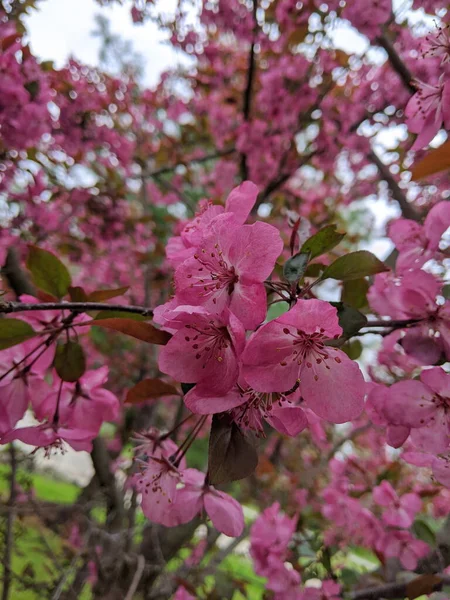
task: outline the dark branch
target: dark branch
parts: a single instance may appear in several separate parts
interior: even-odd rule
[[[151,178],[170,173],[176,170],[179,166],[183,166],[187,167],[193,164],[200,164],[212,160],[230,155],[236,152],[235,148],[230,148],[221,151],[217,151],[213,153],[196,158],[189,159],[185,161],[181,161],[174,165],[161,168],[149,173],[145,177]]]
[[[392,599],[403,598],[407,596],[407,590],[411,582],[402,582],[400,583],[396,582],[380,586],[370,588],[351,593],[349,598],[352,600],[377,600],[382,598],[387,600]],[[445,575],[438,575],[435,577],[442,580],[433,587],[438,590],[444,582],[444,584],[450,583],[450,577]]]
[[[420,222],[420,217],[408,201],[403,191],[400,187],[387,166],[381,160],[373,150],[369,152],[368,157],[377,167],[382,178],[387,182],[393,198],[399,203],[403,216],[408,219]]]
[[[406,88],[414,94],[416,89],[413,83],[414,77],[404,63],[398,54],[391,40],[387,37],[385,33],[383,33],[375,40],[386,50],[391,65],[400,77]]]
[[[105,303],[87,302],[58,302],[30,303],[8,302],[0,302],[0,313],[6,314],[30,311],[63,310],[68,310],[79,313],[91,311],[101,311],[105,310],[112,311],[121,311],[119,312],[138,314],[150,317],[153,315],[153,310],[147,307],[127,305],[114,305]]]
[[[244,121],[249,122],[250,118],[252,95],[253,84],[256,67],[255,55],[255,51],[257,27],[257,16],[258,0],[253,0],[253,7],[252,14],[254,26],[253,27],[253,37],[250,48],[248,60],[247,79],[246,87],[244,92],[243,113]],[[248,173],[247,158],[245,154],[242,154],[240,168],[241,174],[241,178],[244,182],[248,177]]]

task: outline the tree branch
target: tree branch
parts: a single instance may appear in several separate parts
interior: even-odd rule
[[[384,32],[375,39],[387,53],[391,65],[400,77],[406,88],[414,94],[417,91],[413,83],[414,78],[413,76],[400,57],[395,49],[394,45]]]
[[[244,121],[248,122],[250,118],[252,95],[253,82],[255,73],[255,47],[257,27],[257,16],[258,0],[253,0],[253,7],[252,11],[253,23],[253,37],[250,48],[248,60],[247,81],[244,93],[243,112]],[[247,157],[244,152],[241,156],[241,162],[240,164],[241,178],[244,182],[248,177]]]
[[[377,167],[381,176],[387,183],[394,199],[399,203],[402,213],[405,218],[420,222],[420,217],[408,201],[404,193],[391,173],[388,167],[381,160],[375,152],[372,149],[367,156]]]
[[[54,302],[32,303],[8,302],[0,302],[0,314],[5,314],[21,312],[55,310],[69,310],[73,312],[86,312],[90,311],[103,310],[117,311],[151,317],[153,314],[153,310],[147,307],[128,305],[114,305],[105,303],[89,302]]]
[[[180,161],[174,165],[164,167],[148,173],[144,178],[149,178],[156,177],[173,172],[180,166],[184,166],[187,167],[193,164],[198,164],[233,154],[237,150],[234,148],[229,148],[221,151],[217,151],[203,156],[201,157],[189,159],[185,161]]]
[[[350,594],[350,600],[377,600],[382,598],[387,600],[392,599],[402,598],[406,597],[408,588],[411,582],[396,582],[380,586],[368,588],[364,590],[357,591]],[[450,583],[450,577],[443,574],[439,574],[435,576],[438,577],[442,580],[433,587],[439,589],[441,585]]]

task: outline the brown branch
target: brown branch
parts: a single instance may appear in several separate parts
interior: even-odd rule
[[[128,305],[114,305],[105,303],[89,302],[54,302],[32,303],[8,302],[0,302],[0,314],[4,314],[33,311],[60,310],[69,310],[73,312],[103,311],[101,310],[117,311],[151,317],[153,314],[153,310],[147,307]]]
[[[393,198],[399,203],[402,213],[404,217],[419,222],[421,218],[408,201],[404,193],[391,173],[387,165],[384,164],[375,152],[372,149],[367,156],[377,167],[382,178],[387,182]]]
[[[255,52],[257,25],[257,18],[258,0],[253,0],[253,5],[252,14],[254,26],[253,27],[253,38],[250,47],[248,60],[247,79],[246,87],[244,91],[243,112],[244,121],[249,122],[250,118],[252,95],[253,82],[256,69]],[[247,156],[244,152],[241,156],[240,170],[242,181],[247,180],[248,176]]]
[[[148,178],[156,177],[173,172],[180,166],[188,167],[193,164],[200,164],[212,160],[230,155],[237,151],[235,148],[229,148],[223,150],[208,154],[201,157],[189,159],[185,161],[180,161],[174,165],[169,166],[161,168],[151,172],[143,177]]]
[[[357,591],[350,594],[350,600],[377,600],[382,598],[387,600],[392,599],[402,598],[406,597],[408,588],[411,582],[395,582],[384,585],[368,588],[364,590]],[[446,584],[450,583],[450,577],[443,574],[439,574],[435,577],[439,577],[441,581],[434,586],[435,590],[438,590],[442,584]]]
[[[17,463],[15,449],[13,443],[10,446],[10,463],[11,467],[10,484],[10,494],[8,504],[9,511],[7,518],[5,538],[5,547],[3,559],[3,585],[2,600],[8,600],[12,580],[11,563],[14,538],[14,524],[16,513],[15,511],[16,489]]]
[[[416,89],[413,83],[414,78],[413,76],[400,57],[395,49],[394,45],[384,32],[375,39],[386,52],[388,56],[391,65],[400,77],[405,86],[411,93],[415,94]]]
[[[96,438],[93,442],[93,448],[91,454],[93,464],[100,486],[103,490],[106,498],[107,508],[107,523],[111,529],[116,530],[121,528],[125,515],[123,496],[116,483],[114,474],[111,468],[111,460],[105,443],[102,438]]]

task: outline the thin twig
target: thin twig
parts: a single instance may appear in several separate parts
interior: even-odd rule
[[[124,600],[133,600],[136,591],[143,574],[145,566],[145,558],[141,553],[138,557],[137,566],[132,582],[129,588],[126,596]]]

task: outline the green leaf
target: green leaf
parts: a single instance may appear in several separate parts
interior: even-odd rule
[[[336,231],[336,225],[328,225],[322,229],[305,241],[300,250],[303,253],[309,253],[311,260],[316,257],[321,255],[329,251],[339,244],[341,240],[345,237],[345,233],[340,233]]]
[[[57,346],[54,361],[54,366],[59,376],[63,381],[70,382],[75,382],[84,374],[86,365],[85,357],[83,349],[77,342],[68,341],[68,342]]]
[[[413,522],[412,528],[414,535],[419,539],[427,543],[432,547],[436,547],[436,535],[427,523],[423,520],[418,518]]]
[[[321,263],[312,263],[308,264],[308,265],[304,275],[306,277],[319,277],[326,267],[327,266]]]
[[[367,305],[367,294],[369,287],[368,279],[362,278],[349,281],[345,281],[343,287],[341,297],[342,302],[356,309],[360,309]]]
[[[326,268],[321,277],[323,279],[331,278],[343,281],[355,280],[389,270],[377,257],[370,252],[364,250],[360,250],[343,256],[339,258]]]
[[[8,348],[24,342],[30,339],[36,335],[36,333],[28,323],[19,319],[11,318],[0,319],[0,350]]]
[[[344,344],[340,349],[345,352],[350,359],[354,360],[358,359],[361,355],[363,348],[360,340],[356,339]]]
[[[150,319],[149,315],[147,317],[137,313],[130,313],[118,310],[104,310],[97,313],[94,320],[96,321],[105,319],[120,318],[124,318],[136,321],[146,321]]]
[[[57,298],[61,298],[66,295],[71,284],[71,277],[67,268],[53,253],[47,251],[31,245],[29,248],[29,252],[26,265],[31,274],[36,287],[48,293]]]
[[[82,287],[77,286],[75,287],[69,286],[68,291],[69,295],[72,302],[86,302],[87,300],[87,295]]]
[[[290,258],[286,262],[283,267],[283,275],[286,280],[291,283],[295,283],[302,278],[307,266],[310,257],[308,253],[300,252]]]
[[[128,291],[129,287],[123,287],[115,289],[111,289],[97,290],[89,294],[88,295],[88,301],[93,302],[100,302],[120,296],[124,294]]]
[[[330,302],[336,308],[339,321],[339,324],[343,330],[343,336],[349,338],[358,333],[361,328],[367,325],[367,317],[357,310],[341,302]]]
[[[242,479],[252,474],[256,468],[258,463],[258,457],[255,449],[249,442],[231,418],[227,415],[213,415],[209,443],[208,466],[208,480],[213,485],[230,482]]]
[[[282,301],[276,303],[271,305],[268,309],[266,320],[269,321],[273,320],[285,313],[289,310],[289,303]]]

